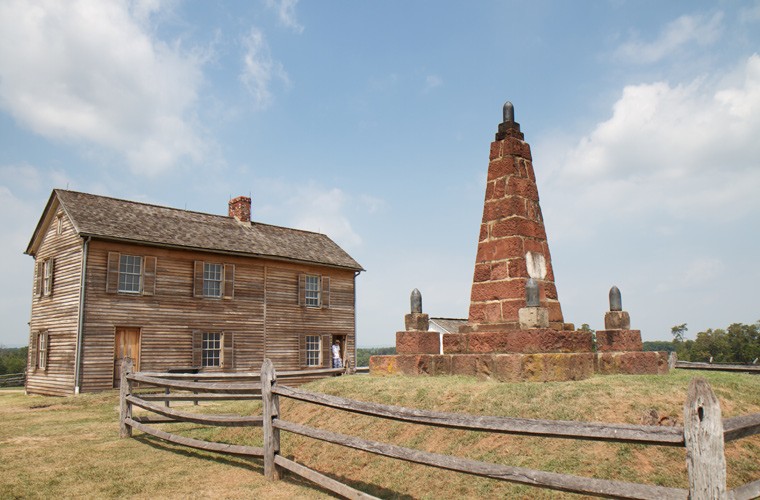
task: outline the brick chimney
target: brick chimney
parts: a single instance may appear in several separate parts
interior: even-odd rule
[[[229,201],[229,211],[228,213],[230,217],[234,217],[238,221],[247,223],[251,221],[251,197],[239,196]]]
[[[555,285],[548,244],[540,207],[530,148],[514,118],[514,108],[508,101],[504,107],[504,121],[499,125],[495,140],[491,146],[483,214],[474,273],[468,322],[472,330],[519,328],[518,310],[526,306],[525,283],[531,276],[539,285],[541,306],[548,308],[550,327],[562,330],[563,317]]]

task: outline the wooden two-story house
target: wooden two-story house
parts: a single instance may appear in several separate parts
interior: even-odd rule
[[[58,189],[53,191],[25,253],[35,258],[26,391],[37,394],[64,395],[109,389],[115,386],[120,358],[131,356],[140,371],[164,371],[172,369],[243,372],[258,371],[265,357],[270,358],[279,371],[330,367],[330,344],[339,340],[345,361],[353,364],[355,357],[355,278],[364,269],[349,255],[324,234],[251,222],[251,198],[239,197],[229,201],[229,216],[213,215]]]

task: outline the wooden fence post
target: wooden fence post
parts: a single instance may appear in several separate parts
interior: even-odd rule
[[[689,480],[689,496],[690,500],[715,499],[727,499],[726,478],[726,465],[724,451],[724,431],[719,402],[708,383],[703,378],[693,378],[690,383],[684,408],[684,436],[687,453],[687,464]]]
[[[120,390],[120,437],[123,438],[132,436],[132,427],[126,424],[125,420],[132,417],[132,405],[126,399],[132,392],[132,382],[127,379],[127,375],[132,374],[133,368],[133,362],[131,358],[125,357],[122,361],[121,367]]]
[[[263,362],[261,370],[261,386],[263,413],[264,453],[264,474],[267,479],[274,481],[280,479],[280,474],[274,461],[276,456],[280,450],[280,430],[273,427],[273,420],[279,416],[279,399],[278,395],[272,393],[272,388],[276,383],[276,373],[271,360],[267,358]]]
[[[669,370],[672,370],[676,368],[677,356],[676,352],[672,350],[669,354],[668,359],[668,366]]]

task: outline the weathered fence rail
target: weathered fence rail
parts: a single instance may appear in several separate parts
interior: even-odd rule
[[[760,365],[748,364],[711,363],[703,362],[698,362],[676,361],[675,364],[675,368],[685,369],[706,370],[741,372],[760,374]]]
[[[24,386],[25,384],[26,377],[25,373],[16,373],[14,374],[8,374],[0,375],[0,387],[15,387]]]
[[[202,376],[181,374],[131,373],[131,360],[126,360],[122,370],[121,401],[121,436],[130,436],[133,428],[167,441],[209,451],[264,458],[264,476],[271,480],[279,480],[281,469],[290,471],[346,498],[375,498],[280,455],[280,432],[288,432],[362,451],[428,466],[511,482],[558,490],[610,498],[651,499],[751,499],[760,495],[760,479],[727,491],[724,443],[760,433],[760,413],[723,419],[718,401],[707,382],[696,377],[690,384],[684,408],[684,427],[669,427],[544,420],[468,415],[414,409],[357,401],[277,384],[288,372],[277,374],[267,358],[260,374]],[[504,465],[421,451],[392,444],[368,440],[311,427],[285,420],[280,412],[280,397],[359,414],[423,425],[485,432],[651,445],[685,447],[690,489],[683,489],[577,476]],[[260,448],[203,441],[176,435],[156,429],[146,424],[181,421],[209,425],[262,427],[264,447]],[[181,400],[262,399],[262,416],[205,415],[179,411],[152,403],[152,401]],[[132,394],[133,382],[198,393],[153,394]],[[132,405],[153,412],[157,417],[132,418]]]

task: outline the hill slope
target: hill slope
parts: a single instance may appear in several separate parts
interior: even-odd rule
[[[505,384],[461,377],[343,377],[309,384],[310,390],[356,399],[416,408],[462,413],[547,419],[647,424],[658,422],[682,424],[682,409],[689,381],[696,373],[679,370],[666,376],[605,376],[578,382]],[[584,476],[687,488],[685,449],[665,447],[500,435],[426,427],[349,414],[290,401],[282,401],[281,418],[347,434],[433,452],[455,455],[472,459]],[[359,489],[383,497],[440,498],[444,496],[558,498],[561,493],[510,484],[369,455],[289,434],[283,438],[282,454],[329,474],[347,479]],[[700,372],[710,382],[720,401],[724,417],[760,412],[760,376]],[[760,478],[760,436],[726,444],[729,488]]]

